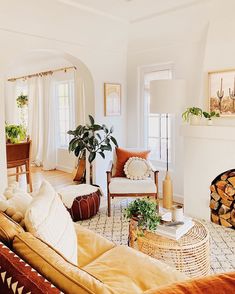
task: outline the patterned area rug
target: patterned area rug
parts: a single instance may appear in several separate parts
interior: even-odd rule
[[[126,199],[112,201],[112,214],[110,218],[106,215],[106,207],[102,207],[99,213],[94,217],[88,220],[79,222],[82,225],[90,229],[112,241],[118,244],[122,244],[127,245],[128,239],[129,222],[123,217],[124,210],[130,201],[127,197]],[[211,273],[218,273],[222,272],[235,271],[235,230],[222,227],[217,225],[213,223],[203,221],[210,233],[211,255]]]

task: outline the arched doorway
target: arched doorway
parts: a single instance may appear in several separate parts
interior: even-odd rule
[[[7,78],[21,76],[21,74],[26,75],[28,69],[28,74],[31,74],[35,72],[40,72],[46,70],[55,69],[60,67],[60,62],[62,62],[61,66],[72,66],[76,67],[76,80],[77,78],[81,84],[82,81],[84,92],[84,105],[83,103],[84,120],[88,119],[88,114],[94,115],[95,111],[94,92],[94,84],[92,76],[90,71],[87,67],[82,61],[68,53],[59,51],[57,50],[39,49],[37,50],[33,50],[26,52],[22,55],[16,56],[10,61],[8,65],[2,73],[2,83],[5,84],[5,95],[6,93],[6,84]],[[6,170],[5,158],[2,158],[2,167]],[[3,131],[1,135],[4,139],[4,120],[1,121]],[[37,62],[41,64],[38,69],[34,69]],[[48,61],[48,66],[45,67],[47,59]],[[4,148],[4,144],[0,147]],[[50,61],[53,60],[53,62]]]

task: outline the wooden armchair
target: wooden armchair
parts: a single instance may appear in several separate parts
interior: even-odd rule
[[[30,163],[30,162],[31,140],[26,142],[14,144],[6,144],[7,163],[7,167],[8,169],[12,168],[16,168],[16,172],[8,174],[8,176],[16,176],[16,181],[18,181],[19,177],[19,175],[24,174],[26,175],[27,184],[28,184],[30,188],[30,192],[32,192],[31,168]],[[25,166],[25,171],[23,170],[23,166]]]
[[[159,171],[154,168],[149,161],[153,175],[145,180],[133,180],[123,177],[113,177],[113,170],[115,167],[115,161],[110,161],[108,168],[106,172],[107,176],[107,192],[108,212],[108,216],[112,215],[111,214],[111,198],[118,197],[145,197],[150,196],[158,198],[158,175]]]

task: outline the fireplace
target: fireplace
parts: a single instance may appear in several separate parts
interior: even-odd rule
[[[226,227],[235,229],[235,168],[222,173],[215,178],[212,182],[210,187],[211,195],[210,205],[211,213],[211,221],[215,223]]]
[[[234,126],[195,126],[185,125],[181,127],[181,133],[184,138],[184,146],[182,153],[184,166],[183,175],[184,189],[183,193],[184,199],[184,210],[185,214],[198,219],[203,219],[207,221],[211,221],[210,197],[209,188],[212,181],[214,179],[223,172],[230,171],[232,172],[235,167],[235,137]]]

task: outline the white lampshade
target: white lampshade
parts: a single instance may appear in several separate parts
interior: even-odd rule
[[[186,99],[185,93],[186,87],[185,80],[156,80],[150,82],[150,113],[179,113],[184,109],[185,105],[185,97]]]

